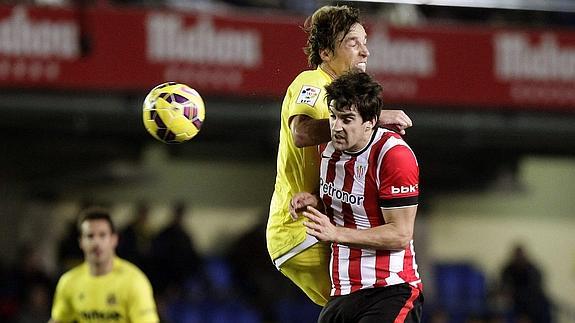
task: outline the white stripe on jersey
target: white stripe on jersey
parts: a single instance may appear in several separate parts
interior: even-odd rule
[[[398,274],[394,272],[390,272],[390,276],[385,279],[387,285],[393,285],[400,284],[406,282],[401,278],[400,278]]]
[[[362,249],[362,255],[361,278],[361,284],[362,284],[361,288],[369,288],[374,286],[376,282],[375,270],[376,264],[376,254],[375,250],[369,249]]]
[[[413,257],[412,258],[412,266],[415,273],[415,275],[417,278],[421,278],[420,277],[418,270],[418,265],[417,265],[415,256]],[[412,255],[415,255],[414,241],[412,239],[410,242],[410,250]]]
[[[403,262],[405,254],[405,250],[400,250],[402,251],[394,251],[390,252],[389,269],[390,272],[394,272],[395,273],[401,272],[403,269]]]

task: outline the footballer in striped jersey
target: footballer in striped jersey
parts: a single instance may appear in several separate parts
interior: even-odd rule
[[[421,317],[422,297],[422,286],[415,257],[413,234],[419,195],[419,169],[415,155],[400,135],[377,126],[377,119],[382,105],[381,86],[366,73],[359,71],[353,71],[339,77],[326,87],[330,113],[331,142],[321,147],[320,179],[318,195],[304,192],[295,195],[291,202],[295,209],[305,208],[303,215],[308,219],[304,223],[307,233],[322,241],[331,243],[330,273],[332,285],[331,298],[320,314],[319,322],[419,322]]]

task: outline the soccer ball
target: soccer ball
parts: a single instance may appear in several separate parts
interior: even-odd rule
[[[205,118],[205,108],[203,100],[196,90],[184,84],[173,82],[166,82],[155,87],[150,91],[144,100],[143,105],[143,122],[146,129],[152,136],[161,141],[169,144],[186,142],[198,134]]]

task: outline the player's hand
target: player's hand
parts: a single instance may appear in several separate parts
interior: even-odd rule
[[[402,110],[381,110],[379,120],[377,124],[385,128],[396,132],[402,135],[405,135],[405,130],[413,125],[412,121],[406,113]]]
[[[289,211],[292,218],[294,220],[298,219],[299,217],[298,213],[300,213],[307,209],[305,207],[310,206],[317,207],[319,203],[318,197],[313,194],[306,192],[301,192],[295,194],[292,198],[289,205]]]
[[[313,207],[309,206],[303,214],[308,220],[303,223],[306,228],[307,233],[315,237],[321,241],[332,242],[336,241],[337,237],[338,231],[337,227],[331,222],[328,216],[322,213]]]

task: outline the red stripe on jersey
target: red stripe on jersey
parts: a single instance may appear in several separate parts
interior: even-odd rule
[[[341,156],[341,152],[337,151],[335,151],[332,155],[328,162],[327,172],[326,177],[326,181],[329,182],[333,182],[335,178],[336,174],[335,169],[335,165],[339,160]],[[332,204],[332,198],[328,195],[327,194],[323,196],[324,205],[328,206]],[[327,208],[327,214],[332,220],[332,224],[333,222],[333,211],[331,208]]]
[[[412,246],[411,242],[410,242],[405,250],[405,253],[403,261],[403,270],[399,275],[403,280],[408,281],[415,281],[418,279],[415,274],[413,266],[413,258],[414,254],[412,252]]]
[[[405,322],[405,320],[409,312],[413,309],[415,300],[419,297],[420,293],[420,290],[410,285],[411,289],[411,294],[410,296],[400,311],[398,315],[394,321],[394,323],[401,323]]]
[[[339,277],[339,250],[336,244],[332,244],[332,277],[333,285],[332,287],[335,291],[335,295],[341,295],[341,285]],[[341,156],[341,152],[335,150],[328,162],[326,177],[326,181],[332,182],[335,178],[336,174],[335,169],[335,165],[339,160]],[[326,207],[326,214],[331,220],[331,222],[335,224],[333,218],[334,216],[332,207]],[[324,205],[330,206],[332,202],[332,198],[327,194],[323,196]],[[323,151],[322,154],[323,157]]]
[[[389,266],[390,268],[390,250],[376,250],[376,262],[375,266],[376,270],[376,286],[386,286],[387,284],[386,280],[390,275]]]
[[[339,249],[336,243],[332,244],[332,272],[331,270],[332,277],[332,288],[333,290],[332,295],[337,296],[341,295],[341,281],[339,278]]]
[[[355,163],[356,159],[352,157],[349,161],[345,162],[344,166],[345,170],[345,175],[342,190],[345,192],[352,193],[353,184],[354,184],[355,167]],[[357,227],[355,221],[352,209],[349,203],[342,202],[342,209],[344,224],[345,227],[354,229]]]

